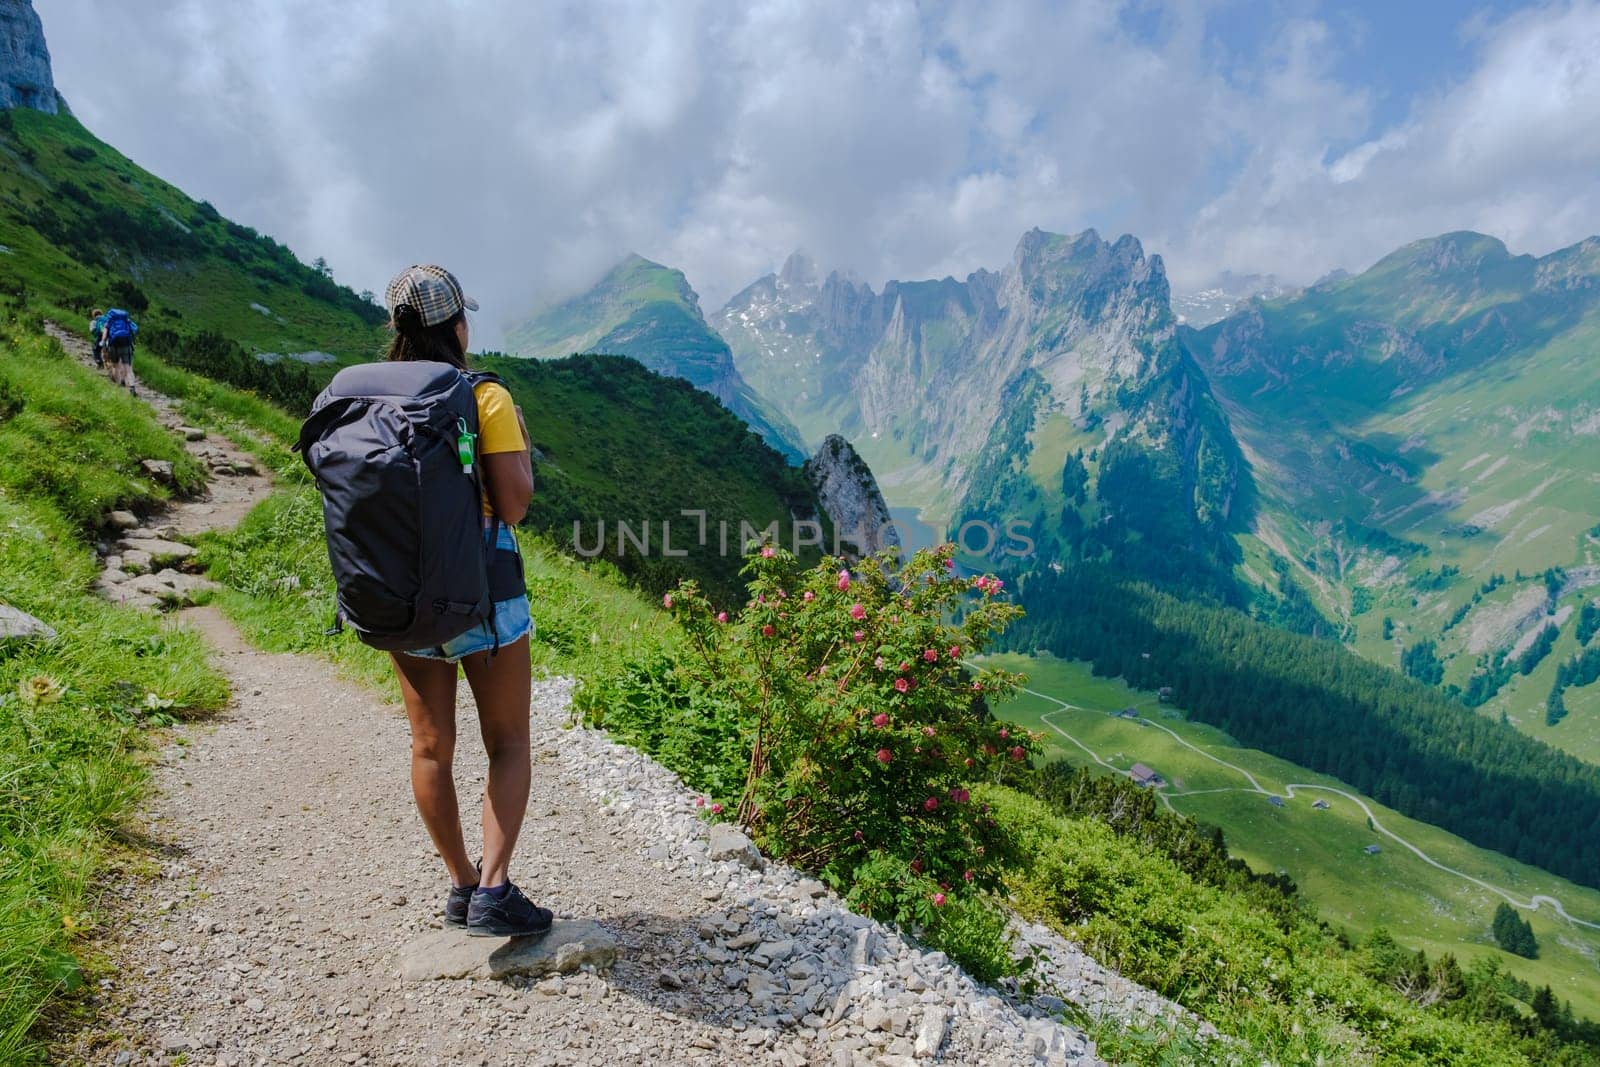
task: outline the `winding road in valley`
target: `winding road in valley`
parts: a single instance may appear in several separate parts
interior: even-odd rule
[[[1385,826],[1365,799],[1342,789],[1309,783],[1285,783],[1284,794],[1275,794],[1263,786],[1251,772],[1195,745],[1168,727],[1141,716],[1130,721],[1165,732],[1184,747],[1239,774],[1250,783],[1249,788],[1242,787],[1175,792],[1159,791],[1158,795],[1169,810],[1177,811],[1170,798],[1229,792],[1253,792],[1264,796],[1285,795],[1292,799],[1299,790],[1331,793],[1350,801],[1362,810],[1374,830],[1406,849],[1428,865],[1464,880],[1503,899],[1515,908],[1532,911],[1545,907],[1562,919],[1575,926],[1600,931],[1600,923],[1572,916],[1557,898],[1540,893],[1522,899],[1507,890],[1436,860],[1416,845]],[[1061,700],[1049,694],[1025,687],[1020,691],[1057,705],[1058,709],[1041,714],[1041,720],[1053,731],[1087,753],[1098,764],[1119,773],[1125,773],[1124,769],[1116,767],[1051,719],[1063,711],[1094,711]]]

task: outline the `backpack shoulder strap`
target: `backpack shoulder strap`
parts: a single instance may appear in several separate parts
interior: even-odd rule
[[[494,372],[482,371],[462,371],[462,375],[474,389],[480,384],[488,382],[507,387],[504,379]]]

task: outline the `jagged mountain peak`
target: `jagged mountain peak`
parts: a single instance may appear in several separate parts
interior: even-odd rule
[[[1036,228],[1023,235],[1017,246],[1009,269],[1039,300],[1052,300],[1063,288],[1085,286],[1131,286],[1145,290],[1144,295],[1164,304],[1171,297],[1163,261],[1159,255],[1146,255],[1140,241],[1130,234],[1123,234],[1113,242],[1106,242],[1092,227],[1074,235],[1060,235]]]
[[[781,287],[805,290],[815,289],[818,285],[819,273],[817,265],[813,259],[803,251],[797,250],[787,257],[776,277],[776,281]]]

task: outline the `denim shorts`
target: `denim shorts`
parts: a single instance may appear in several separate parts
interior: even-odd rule
[[[445,661],[455,663],[468,656],[506,646],[530,635],[533,629],[528,598],[525,594],[495,602],[492,623],[487,620],[474,626],[440,646],[404,652],[408,656]],[[498,531],[496,547],[503,550],[519,551],[516,540],[510,527],[502,525]]]

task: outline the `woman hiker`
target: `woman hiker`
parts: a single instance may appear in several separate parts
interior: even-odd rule
[[[526,593],[495,602],[493,617],[439,647],[392,654],[412,733],[411,779],[418,810],[453,883],[445,907],[445,922],[477,935],[509,937],[540,933],[550,927],[553,913],[530,902],[510,880],[509,867],[530,795],[530,613]],[[436,265],[407,267],[390,282],[384,294],[394,335],[387,356],[391,361],[422,360],[447,363],[465,371],[469,336],[465,310],[478,310],[451,273]],[[481,381],[474,389],[479,415],[478,447],[484,489],[482,537],[495,536],[498,551],[519,551],[511,528],[525,516],[534,490],[528,436],[521,414],[503,385]],[[462,668],[476,700],[480,731],[488,754],[488,775],[482,810],[482,860],[474,865],[464,842],[452,770],[456,736],[457,663]]]

